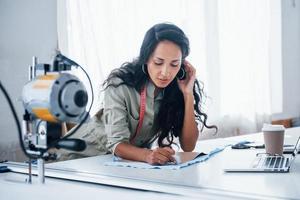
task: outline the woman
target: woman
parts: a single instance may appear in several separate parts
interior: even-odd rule
[[[162,165],[174,161],[173,156],[175,152],[171,147],[174,137],[178,137],[180,145],[183,151],[193,151],[197,141],[199,133],[196,121],[201,123],[208,128],[216,128],[216,126],[207,126],[207,115],[201,111],[201,102],[203,93],[195,77],[196,73],[195,69],[189,62],[185,60],[189,53],[189,42],[183,31],[175,25],[166,23],[163,23],[155,25],[147,31],[142,44],[139,57],[132,62],[125,63],[119,68],[113,71],[105,82],[104,99],[101,109],[86,129],[88,133],[80,136],[86,138],[90,149],[88,155],[98,154],[97,151],[109,151],[122,158],[132,160],[146,162],[150,164],[158,164]],[[150,145],[157,139],[158,147],[154,149],[150,149]]]

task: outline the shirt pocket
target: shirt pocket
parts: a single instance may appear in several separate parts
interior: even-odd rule
[[[135,118],[130,114],[128,114],[128,127],[130,131],[132,137],[134,134],[135,134],[137,126],[139,122],[139,120]]]

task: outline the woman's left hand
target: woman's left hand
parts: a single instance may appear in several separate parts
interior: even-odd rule
[[[186,73],[186,75],[185,79],[181,80],[178,79],[178,81],[179,87],[183,94],[184,95],[193,94],[193,90],[194,84],[196,77],[196,70],[188,61],[184,61],[184,65]]]

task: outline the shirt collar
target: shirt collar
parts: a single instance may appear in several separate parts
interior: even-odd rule
[[[154,99],[154,95],[155,85],[151,82],[153,81],[147,81],[147,96],[153,99]],[[155,98],[155,100],[159,100],[163,98],[164,94],[164,90],[165,89],[161,90]]]

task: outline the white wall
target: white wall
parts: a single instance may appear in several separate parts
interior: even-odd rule
[[[300,0],[282,0],[282,51],[283,55],[282,59],[283,65],[283,112],[275,114],[271,118],[275,120],[278,119],[282,119],[300,116]]]
[[[17,110],[20,120],[22,116],[23,112],[22,104],[19,100],[23,85],[28,79],[28,67],[31,63],[32,56],[37,56],[41,62],[49,63],[52,59],[57,42],[57,34],[56,23],[57,19],[56,10],[56,0],[0,0],[0,73],[0,79],[2,83],[8,91]],[[0,93],[0,161],[4,159],[13,160],[21,160],[21,156],[15,156],[20,154],[14,151],[20,151],[18,142],[17,131],[11,112],[8,108],[8,105],[2,93]]]

